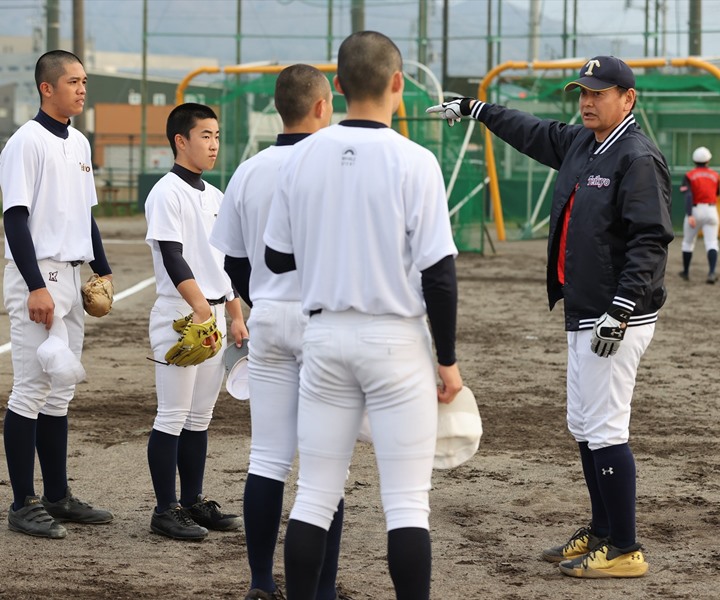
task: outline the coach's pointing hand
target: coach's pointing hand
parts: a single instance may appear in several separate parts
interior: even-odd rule
[[[462,116],[469,116],[473,107],[476,103],[481,105],[484,103],[478,103],[477,99],[467,97],[457,98],[438,105],[432,106],[426,109],[426,113],[440,113],[442,117],[446,119],[449,125],[453,126],[456,121],[459,122]]]

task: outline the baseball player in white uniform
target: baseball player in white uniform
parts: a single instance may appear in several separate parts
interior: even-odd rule
[[[70,118],[82,113],[86,94],[87,77],[81,62],[74,54],[56,49],[41,56],[36,63],[35,78],[41,101],[40,112],[9,139],[0,157],[0,185],[3,195],[5,242],[4,303],[9,316],[13,366],[13,385],[4,422],[4,444],[14,499],[8,514],[9,529],[37,537],[64,538],[67,530],[59,522],[106,523],[114,519],[111,512],[91,506],[71,495],[67,475],[68,406],[85,372],[80,362],[84,333],[84,313],[80,290],[81,282],[80,265],[88,261],[96,274],[112,279],[100,234],[90,210],[97,202],[89,143],[85,137],[70,125]],[[36,450],[42,472],[44,492],[42,499],[35,494],[33,478]]]
[[[310,318],[304,334],[298,417],[299,474],[298,491],[285,539],[285,573],[289,600],[314,600],[328,531],[340,498],[365,409],[368,414],[380,476],[381,493],[388,534],[388,564],[397,599],[427,600],[430,595],[431,556],[428,501],[436,439],[437,401],[450,402],[463,386],[454,351],[457,295],[454,259],[457,251],[453,241],[442,174],[435,155],[389,128],[404,89],[401,54],[394,43],[381,33],[366,31],[353,34],[340,45],[335,87],[348,101],[347,120],[319,131],[300,143],[282,167],[265,234],[266,262],[275,273],[297,268],[301,289],[301,306]],[[430,320],[437,351],[440,386],[436,388],[436,378],[426,314]]]
[[[683,256],[683,269],[679,275],[684,279],[689,281],[689,269],[698,233],[702,230],[708,265],[708,274],[706,278],[706,283],[714,285],[717,280],[716,268],[718,253],[718,219],[717,200],[720,193],[720,175],[708,166],[712,156],[707,148],[702,146],[695,149],[692,156],[695,167],[685,174],[679,190],[684,195],[685,203],[685,216],[683,226],[682,252]]]
[[[214,166],[219,148],[219,128],[216,114],[206,105],[187,103],[174,108],[167,120],[167,136],[175,157],[175,163],[171,171],[155,184],[146,201],[145,212],[148,226],[146,240],[151,247],[158,297],[150,313],[149,334],[155,362],[158,410],[148,444],[148,460],[157,502],[151,521],[151,531],[176,539],[199,540],[207,536],[208,529],[231,530],[241,526],[240,516],[221,513],[219,504],[203,496],[203,483],[208,440],[208,429],[223,380],[224,370],[221,352],[199,365],[184,367],[166,364],[164,357],[178,337],[172,326],[174,320],[191,313],[194,322],[203,323],[214,314],[223,337],[227,334],[226,311],[231,317],[230,339],[239,345],[247,334],[239,298],[235,296],[229,277],[223,270],[223,255],[209,244],[208,237],[218,214],[222,193],[201,178],[202,172]],[[180,500],[176,495],[176,470],[180,479]]]
[[[251,334],[249,346],[249,376],[252,437],[249,468],[244,493],[244,525],[251,577],[251,588],[244,600],[268,600],[280,597],[273,574],[274,554],[282,511],[284,486],[296,453],[298,392],[302,352],[302,336],[308,317],[302,313],[297,272],[276,274],[269,270],[264,261],[265,244],[262,239],[280,166],[292,152],[296,143],[329,124],[332,113],[332,92],[326,76],[311,65],[298,64],[287,67],[279,74],[275,89],[275,104],[284,126],[275,146],[269,147],[240,165],[229,182],[210,241],[225,253],[225,267],[238,291],[252,309],[247,323]],[[316,600],[336,600],[338,596],[335,583],[343,516],[343,502],[341,498],[331,526]]]

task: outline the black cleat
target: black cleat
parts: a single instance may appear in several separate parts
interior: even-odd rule
[[[202,540],[207,536],[208,532],[206,528],[199,525],[192,519],[188,511],[179,505],[179,503],[172,503],[168,509],[161,513],[154,510],[151,520],[151,530],[156,533],[175,539],[190,540]]]
[[[113,514],[109,511],[102,509],[97,509],[73,496],[70,487],[66,487],[66,496],[62,499],[55,502],[49,502],[45,496],[42,497],[42,503],[48,514],[58,521],[63,521],[87,524],[102,524],[111,522],[114,518]]]

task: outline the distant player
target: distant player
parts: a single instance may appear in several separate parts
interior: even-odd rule
[[[252,439],[249,467],[244,496],[244,525],[251,576],[251,588],[244,600],[280,598],[273,575],[274,552],[282,513],[284,485],[293,463],[297,447],[297,417],[299,376],[302,359],[302,336],[308,317],[301,312],[299,280],[295,271],[277,275],[269,270],[264,261],[265,244],[262,239],[280,166],[291,154],[296,143],[329,124],[332,113],[332,92],[326,76],[313,66],[299,64],[286,67],[278,76],[275,89],[275,105],[283,121],[283,133],[278,136],[276,145],[266,149],[240,165],[229,182],[210,241],[226,254],[225,265],[235,286],[252,309],[248,325],[251,335],[249,346],[249,375]],[[335,581],[343,517],[343,502],[341,498],[331,526],[316,600],[337,600]]]
[[[571,125],[470,98],[453,100],[427,109],[442,114],[451,124],[467,115],[480,121],[493,133],[524,154],[558,171],[551,208],[548,246],[547,290],[550,308],[563,299],[568,352],[566,389],[568,429],[577,443],[592,513],[590,526],[578,528],[566,543],[543,551],[543,559],[559,563],[562,573],[578,578],[639,577],[647,573],[648,565],[636,537],[636,464],[628,442],[632,399],[639,363],[652,339],[659,313],[666,299],[664,280],[669,243],[674,239],[670,211],[670,176],[665,157],[638,127],[632,112],[637,98],[634,73],[625,62],[613,56],[596,56],[581,68],[578,78],[565,86],[565,90],[580,89],[578,105],[583,124]]]
[[[717,200],[720,193],[720,175],[708,166],[712,156],[709,150],[705,147],[697,147],[693,153],[692,159],[695,164],[695,168],[686,173],[679,189],[685,199],[685,217],[683,225],[683,239],[682,243],[683,261],[683,269],[679,275],[684,279],[689,281],[689,269],[698,232],[702,230],[708,265],[708,274],[705,281],[709,284],[714,284],[717,280],[716,268],[718,253],[718,221]]]
[[[219,125],[214,111],[205,105],[186,103],[175,107],[168,117],[166,131],[175,159],[173,169],[155,184],[147,198],[145,211],[148,227],[146,239],[152,250],[158,297],[150,313],[149,334],[155,361],[158,410],[148,444],[148,462],[157,501],[151,520],[151,531],[176,539],[197,540],[205,538],[210,530],[232,530],[242,525],[240,516],[221,513],[218,503],[203,496],[203,484],[208,441],[208,429],[224,376],[222,352],[196,366],[181,367],[164,364],[166,352],[179,338],[172,321],[192,312],[194,322],[203,323],[214,315],[224,338],[226,331],[226,310],[232,320],[230,330],[231,343],[240,343],[248,334],[244,323],[240,301],[235,295],[229,278],[223,269],[223,255],[209,244],[208,237],[216,219],[222,196],[219,190],[202,179],[202,172],[214,167],[219,147]],[[176,473],[180,479],[180,500],[176,495]]]
[[[14,498],[8,514],[9,529],[37,537],[64,538],[67,530],[59,522],[106,523],[114,519],[110,511],[94,508],[71,495],[67,476],[68,406],[85,372],[80,361],[84,335],[84,311],[80,293],[80,265],[88,261],[95,274],[112,279],[99,230],[90,210],[97,202],[89,141],[70,125],[70,119],[83,111],[86,96],[87,76],[79,57],[59,49],[42,55],[35,65],[35,79],[41,102],[39,113],[10,137],[0,157],[0,185],[3,195],[5,246],[4,303],[9,316],[14,378],[4,422],[4,440],[9,476]],[[44,495],[41,499],[35,494],[33,477],[36,450],[42,472]]]
[[[457,292],[454,258],[457,252],[452,235],[442,174],[435,155],[389,128],[404,89],[401,54],[395,44],[381,33],[366,31],[353,34],[340,45],[335,88],[346,96],[348,119],[316,132],[298,145],[281,170],[264,238],[267,264],[275,273],[298,269],[303,311],[310,316],[304,335],[298,422],[300,476],[284,544],[288,600],[314,600],[330,527],[343,491],[347,471],[366,408],[380,475],[381,494],[388,533],[388,566],[398,600],[426,600],[430,597],[431,555],[429,528],[429,497],[437,428],[437,402],[451,402],[463,386],[455,355]],[[426,316],[430,321],[437,351],[440,388],[436,387],[436,373]]]

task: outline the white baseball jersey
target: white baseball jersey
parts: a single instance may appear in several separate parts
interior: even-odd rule
[[[89,143],[85,136],[72,127],[68,127],[68,138],[64,139],[53,134],[38,122],[31,120],[18,129],[8,141],[0,157],[0,185],[3,195],[3,210],[18,206],[27,207],[29,214],[28,224],[38,260],[51,259],[61,262],[80,260],[94,261],[91,236],[91,209],[97,202]],[[13,260],[12,254],[6,238],[5,245],[5,259]]]
[[[280,166],[292,152],[296,145],[270,146],[241,164],[230,179],[209,242],[229,256],[240,258],[247,257],[252,267],[249,288],[250,298],[253,303],[260,300],[300,301],[300,287],[297,272],[293,271],[278,275],[269,270],[264,259],[265,246],[262,236],[267,220]]]
[[[196,190],[171,171],[158,181],[149,194],[144,208],[148,225],[146,240],[151,247],[158,295],[165,296],[181,297],[165,269],[158,242],[163,241],[180,242],[183,246],[183,255],[205,297],[209,299],[233,298],[232,285],[223,267],[224,257],[220,251],[210,246],[208,239],[217,216],[223,193],[205,181],[205,191]]]
[[[266,245],[280,252],[294,254],[301,282],[303,312],[320,309],[337,312],[351,309],[368,314],[391,314],[407,317],[417,317],[426,314],[419,273],[448,255],[457,256],[449,219],[444,181],[438,162],[431,152],[389,128],[351,127],[339,124],[322,129],[298,145],[281,170],[264,237]]]

